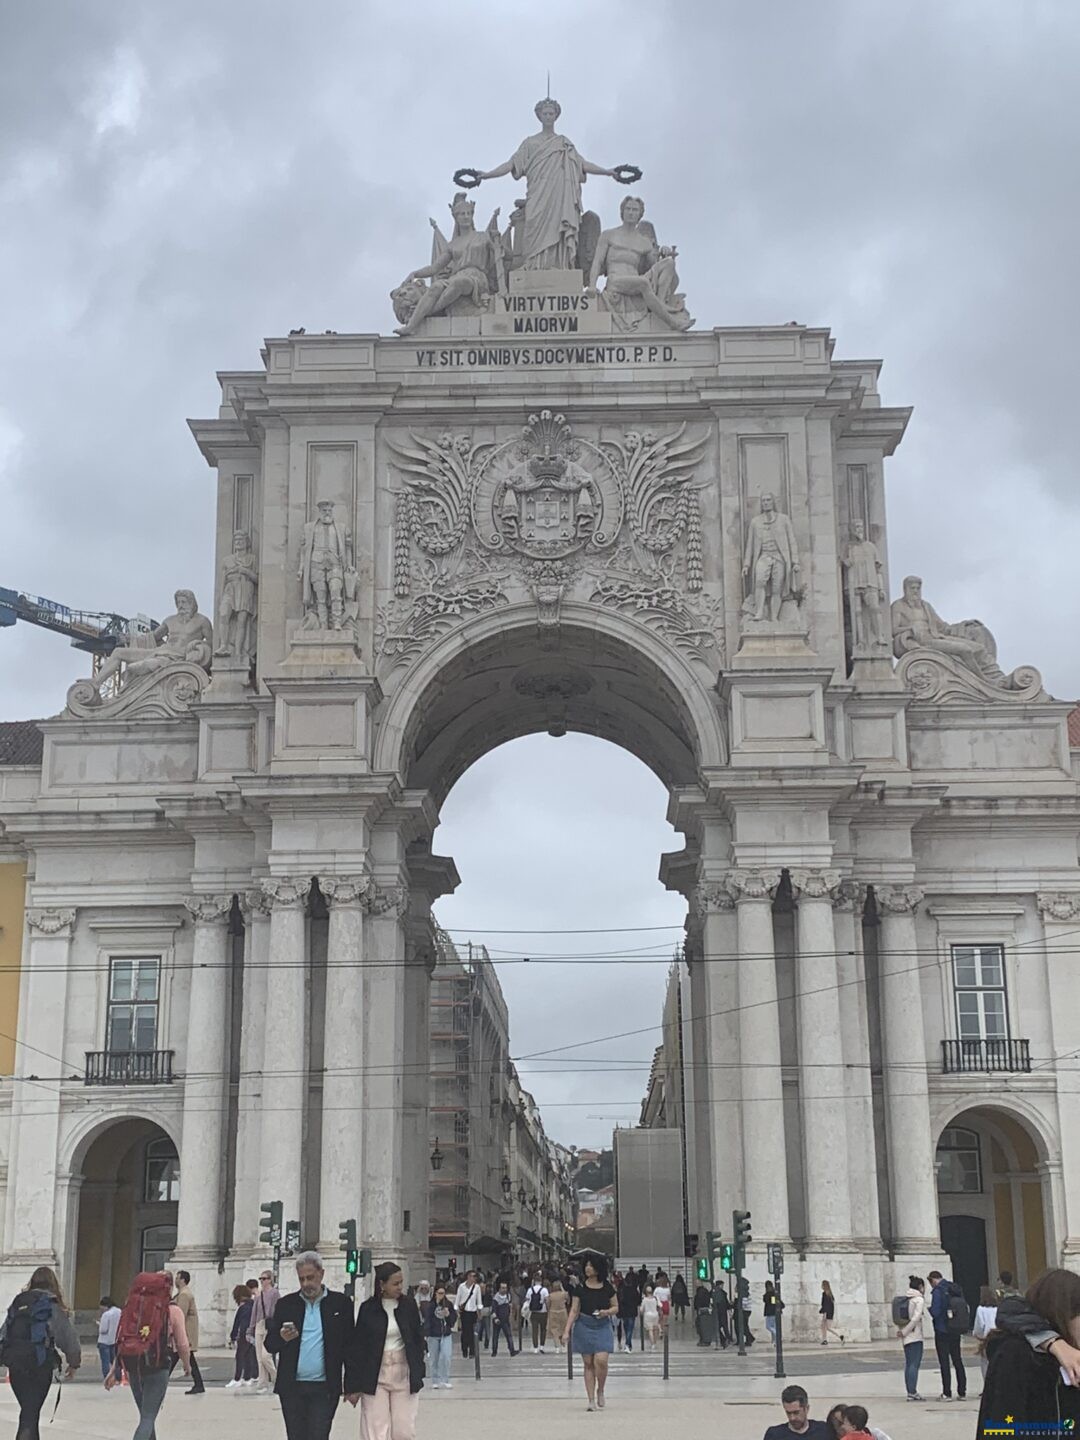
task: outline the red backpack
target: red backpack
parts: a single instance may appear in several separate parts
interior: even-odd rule
[[[168,1328],[168,1314],[172,1291],[170,1277],[160,1273],[141,1273],[135,1277],[122,1311],[117,1332],[117,1353],[127,1369],[136,1363],[149,1370],[164,1368],[171,1363]]]

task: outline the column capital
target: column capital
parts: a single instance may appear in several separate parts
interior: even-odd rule
[[[365,913],[376,916],[392,914],[401,919],[407,912],[409,904],[409,892],[406,886],[379,886],[372,880],[362,902]]]
[[[370,874],[320,876],[316,877],[323,897],[328,907],[333,909],[352,908],[366,908],[366,903],[375,887]]]
[[[1059,892],[1039,892],[1036,897],[1037,908],[1045,920],[1064,922],[1080,918],[1080,892],[1057,891]]]
[[[865,883],[851,878],[844,878],[840,883],[833,896],[832,901],[834,910],[842,912],[862,912],[865,906],[867,891],[868,887]]]
[[[182,903],[196,924],[210,925],[227,923],[232,910],[232,894],[195,894],[183,898]]]
[[[778,868],[748,868],[728,871],[723,882],[736,903],[747,902],[770,902],[774,899],[783,872]]]
[[[829,869],[792,869],[790,875],[793,897],[797,900],[815,900],[834,901],[841,883],[840,871]]]
[[[689,895],[689,906],[691,914],[698,921],[711,913],[734,911],[735,906],[735,897],[724,879],[702,882],[696,884]]]
[[[69,938],[76,918],[76,908],[34,907],[26,910],[26,921],[29,929],[47,937]]]
[[[259,881],[259,888],[264,898],[264,902],[271,911],[280,910],[295,910],[303,912],[306,908],[310,883],[308,877],[273,877],[262,877]]]
[[[874,890],[876,902],[879,910],[882,914],[898,915],[915,913],[924,898],[925,892],[921,887],[914,885],[875,885]]]

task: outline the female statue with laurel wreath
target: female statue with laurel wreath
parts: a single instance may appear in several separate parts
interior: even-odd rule
[[[488,172],[462,169],[455,173],[455,183],[471,186],[508,174],[527,183],[523,248],[523,269],[579,269],[578,238],[582,215],[582,186],[588,175],[607,176],[625,184],[641,178],[641,170],[627,165],[605,170],[582,157],[569,139],[555,132],[554,125],[562,110],[557,101],[547,97],[538,102],[534,110],[541,124],[541,132],[524,140],[509,161]]]

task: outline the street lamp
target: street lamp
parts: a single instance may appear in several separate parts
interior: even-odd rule
[[[518,1185],[517,1198],[520,1204],[524,1206],[527,1198],[525,1189],[523,1183]]]
[[[512,1193],[512,1181],[508,1174],[504,1174],[501,1181],[501,1186],[505,1200],[509,1200]]]
[[[439,1148],[438,1138],[436,1136],[434,1146],[430,1155],[430,1162],[432,1170],[436,1172],[441,1169],[444,1159],[444,1155]]]

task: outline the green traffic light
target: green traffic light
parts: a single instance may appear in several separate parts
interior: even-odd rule
[[[704,1259],[699,1259],[696,1263],[696,1277],[698,1281],[707,1281],[709,1277],[709,1262]]]
[[[354,1276],[359,1272],[359,1251],[356,1249],[351,1249],[347,1252],[345,1268],[347,1275]]]
[[[734,1268],[734,1247],[730,1244],[724,1244],[721,1249],[721,1268],[726,1272],[731,1272]]]

